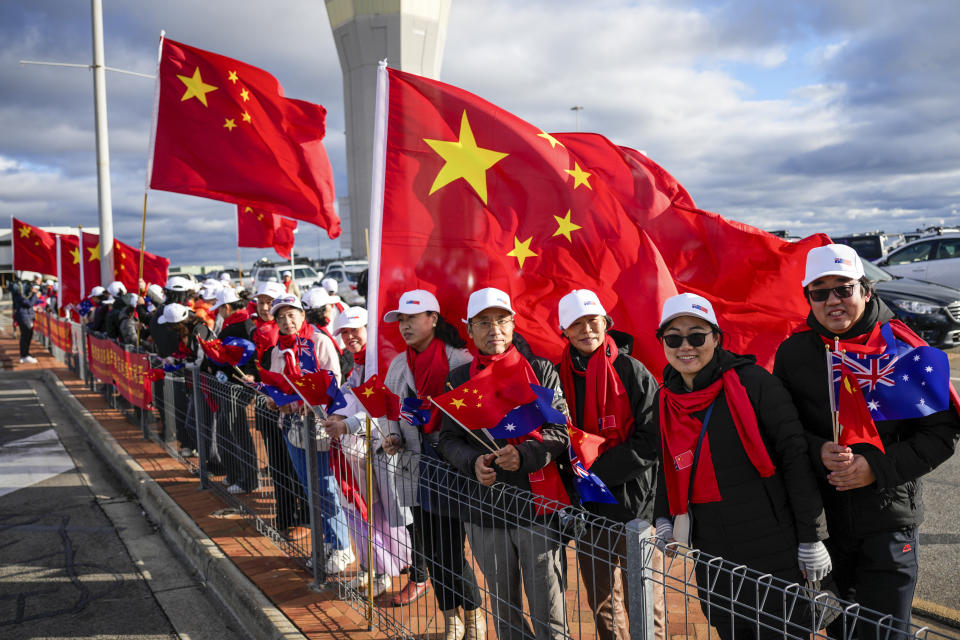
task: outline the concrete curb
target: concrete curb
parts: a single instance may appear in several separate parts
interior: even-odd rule
[[[913,612],[918,615],[939,622],[955,629],[960,629],[960,613],[957,609],[919,598],[914,598],[913,605]]]
[[[173,546],[204,579],[207,585],[253,638],[276,640],[307,640],[305,636],[217,546],[180,507],[119,444],[111,435],[72,394],[51,370],[34,371],[14,375],[41,380],[62,403],[86,434],[93,447],[137,497],[151,519],[160,526],[161,531]]]

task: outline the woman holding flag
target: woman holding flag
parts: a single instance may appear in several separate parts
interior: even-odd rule
[[[951,384],[947,355],[930,347],[899,321],[874,294],[855,249],[835,244],[812,249],[807,256],[805,277],[801,284],[810,307],[805,329],[784,340],[775,357],[774,372],[783,382],[798,408],[825,506],[830,537],[827,541],[841,598],[854,599],[866,608],[909,622],[917,575],[918,527],[922,520],[921,478],[953,455],[960,433],[957,395]],[[888,631],[860,622],[860,637],[875,637]]]
[[[663,460],[659,476],[655,509],[657,537],[664,542],[679,542],[728,561],[723,567],[698,561],[695,567],[702,608],[722,638],[783,638],[783,595],[770,591],[758,619],[756,609],[759,595],[757,587],[746,581],[733,596],[730,562],[788,582],[819,581],[830,571],[830,559],[823,544],[822,505],[805,447],[803,428],[787,393],[777,379],[755,363],[755,357],[736,354],[721,348],[721,332],[711,303],[701,296],[685,293],[665,300],[657,336],[662,342],[667,362],[657,404]],[[679,523],[692,521],[688,540]],[[806,618],[798,606],[794,615],[799,625]],[[790,625],[790,636],[808,631]]]

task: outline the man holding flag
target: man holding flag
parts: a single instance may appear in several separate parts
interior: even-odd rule
[[[960,436],[960,401],[951,384],[947,355],[928,346],[894,316],[874,294],[857,252],[848,246],[834,244],[809,250],[802,287],[810,308],[806,330],[794,334],[780,345],[773,370],[790,392],[805,428],[811,457],[819,477],[830,537],[827,542],[841,599],[854,599],[865,607],[909,622],[917,577],[918,527],[922,520],[921,478],[952,456]],[[861,622],[858,626],[861,639],[887,632]],[[835,431],[831,410],[839,414],[839,428]]]
[[[498,639],[568,637],[562,585],[562,545],[557,518],[553,517],[559,507],[570,504],[568,485],[556,461],[566,458],[569,440],[566,430],[565,402],[557,373],[550,361],[533,356],[527,345],[514,337],[514,314],[508,294],[492,287],[472,292],[468,302],[467,332],[479,352],[473,361],[450,371],[446,383],[455,390],[433,400],[445,414],[439,440],[442,455],[454,466],[489,487],[498,481],[536,495],[527,508],[517,509],[517,502],[509,499],[510,492],[493,490],[467,506],[473,517],[465,526],[471,547],[491,592]],[[554,422],[544,423],[531,431],[502,420],[512,409],[504,398],[516,391],[517,405],[530,401],[531,383],[553,391]],[[492,399],[504,407],[483,428],[471,432],[464,422]],[[520,586],[521,570],[534,631],[530,630],[523,613]],[[498,388],[493,395],[478,383],[481,378],[494,381]]]

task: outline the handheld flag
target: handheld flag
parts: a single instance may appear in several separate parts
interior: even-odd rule
[[[574,475],[574,484],[580,497],[581,502],[592,502],[612,504],[617,503],[617,501],[609,489],[596,474],[586,469],[571,447],[570,452],[571,464]]]
[[[400,417],[413,426],[421,426],[426,424],[430,421],[432,414],[428,408],[424,408],[424,403],[429,404],[429,401],[419,398],[408,397],[403,399],[401,407]]]
[[[335,375],[326,369],[314,372],[304,372],[299,376],[290,376],[290,380],[300,394],[310,405],[326,405],[326,414],[331,414],[347,406],[345,398],[337,383]]]
[[[351,391],[372,418],[386,417],[390,420],[398,420],[401,416],[400,399],[382,384],[375,375]]]
[[[270,397],[277,406],[284,406],[300,400],[300,397],[295,393],[285,393],[282,388],[263,382],[249,384],[253,389]]]
[[[593,464],[599,455],[605,440],[602,436],[586,432],[576,427],[569,420],[567,423],[567,430],[569,435],[571,448],[575,455],[582,463],[585,469],[589,469]]]
[[[211,361],[220,366],[241,366],[247,363],[256,351],[255,345],[250,341],[242,338],[228,337],[222,341],[218,339],[198,341],[204,352]]]

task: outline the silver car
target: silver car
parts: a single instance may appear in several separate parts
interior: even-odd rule
[[[960,232],[921,238],[900,247],[875,263],[894,275],[932,282],[960,289]]]

